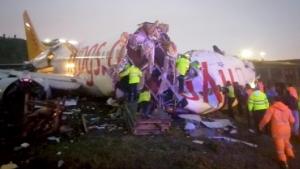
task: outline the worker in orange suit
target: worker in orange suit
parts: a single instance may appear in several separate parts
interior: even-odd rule
[[[276,97],[273,104],[267,110],[263,118],[260,122],[259,127],[260,131],[262,131],[266,124],[270,122],[271,124],[271,130],[272,136],[277,152],[280,167],[284,169],[288,169],[288,161],[287,157],[295,158],[293,157],[295,157],[290,140],[289,142],[291,135],[291,127],[293,124],[295,120],[290,109],[277,97]]]
[[[290,94],[298,100],[299,99],[297,90],[292,84],[288,84],[287,89]]]

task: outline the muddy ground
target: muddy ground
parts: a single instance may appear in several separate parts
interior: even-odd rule
[[[122,115],[116,113],[116,108],[105,106],[102,101],[81,100],[77,106],[71,108],[75,113],[65,116],[63,124],[73,129],[67,132],[50,135],[60,139],[58,140],[50,140],[45,137],[40,137],[36,136],[31,138],[23,139],[16,137],[3,137],[9,131],[4,129],[2,124],[0,143],[0,165],[5,164],[11,161],[18,165],[21,168],[41,168],[50,169],[57,168],[100,169],[135,168],[140,169],[145,168],[152,169],[177,169],[189,168],[214,169],[275,169],[279,168],[277,164],[275,150],[271,139],[268,135],[249,133],[245,120],[245,116],[241,115],[236,116],[238,120],[233,122],[238,126],[238,134],[231,134],[223,130],[213,130],[205,128],[199,129],[205,134],[196,137],[192,137],[184,131],[184,120],[177,118],[173,118],[171,130],[162,135],[142,136],[134,136],[128,132],[122,121]],[[209,139],[207,133],[235,138],[252,143],[257,144],[257,148],[251,147],[241,143],[234,143],[222,140]],[[292,140],[296,154],[296,158],[290,164],[291,168],[296,169],[300,169],[300,143],[295,139]],[[89,121],[89,126],[93,126],[87,134],[83,130],[82,123],[80,114],[86,114]],[[218,112],[208,116],[221,118],[228,117],[221,112]],[[26,148],[18,148],[19,145],[25,142],[31,145]],[[200,143],[193,143],[197,139]]]

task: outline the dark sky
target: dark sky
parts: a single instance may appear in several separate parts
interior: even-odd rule
[[[12,36],[15,34],[19,37],[24,37],[22,14],[23,10],[28,10],[37,31],[41,39],[50,38],[60,38],[75,39],[83,43],[91,44],[96,42],[116,40],[122,32],[132,32],[137,28],[137,24],[146,21],[154,22],[156,20],[170,24],[170,35],[172,39],[177,45],[180,52],[182,52],[193,49],[211,49],[211,46],[215,44],[228,53],[238,55],[243,48],[252,49],[257,56],[260,51],[266,51],[266,60],[300,58],[300,0],[47,0],[0,0],[0,33]]]

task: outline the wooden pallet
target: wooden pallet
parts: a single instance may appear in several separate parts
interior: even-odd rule
[[[161,119],[157,117],[155,117],[148,119],[144,119],[139,117],[139,118],[136,119],[133,130],[133,134],[136,135],[145,135],[156,134],[160,134],[164,133],[168,131],[171,125],[171,123],[170,119]]]

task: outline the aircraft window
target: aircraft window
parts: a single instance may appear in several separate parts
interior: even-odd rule
[[[222,62],[217,62],[218,66],[223,67],[224,65],[224,63]]]

